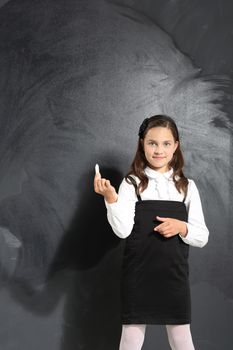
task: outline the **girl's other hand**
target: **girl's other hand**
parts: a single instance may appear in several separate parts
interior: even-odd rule
[[[104,178],[101,178],[101,175],[99,171],[99,167],[97,163],[95,167],[94,187],[94,191],[99,194],[103,196],[108,203],[113,203],[117,201],[118,197],[118,196],[115,189],[111,184],[110,181]]]
[[[162,223],[155,227],[154,230],[155,231],[156,231],[162,235],[166,238],[167,238],[180,234],[184,237],[187,235],[187,231],[188,231],[186,223],[183,221],[172,218],[168,218],[156,216],[156,218],[158,221],[162,221]]]

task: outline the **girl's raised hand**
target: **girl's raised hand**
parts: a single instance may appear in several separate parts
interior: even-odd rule
[[[113,203],[117,201],[118,197],[118,196],[115,189],[111,184],[109,180],[102,178],[100,173],[98,164],[96,164],[95,168],[94,187],[94,191],[99,194],[105,197],[105,200],[109,203]]]
[[[162,217],[156,216],[157,221],[158,220],[163,222],[153,229],[162,235],[166,238],[168,238],[178,234],[181,234],[184,238],[187,234],[187,226],[185,222],[177,219],[171,218]]]

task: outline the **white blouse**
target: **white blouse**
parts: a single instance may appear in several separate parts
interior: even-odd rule
[[[118,201],[110,204],[105,201],[105,203],[107,210],[107,218],[115,234],[121,238],[125,238],[130,235],[134,224],[135,206],[137,199],[134,186],[127,183],[124,178],[118,190]],[[185,243],[197,247],[204,247],[208,241],[209,233],[205,223],[200,196],[194,180],[188,179],[189,182],[187,195],[184,203],[186,206],[188,214],[188,219],[187,226],[188,232],[186,237],[180,236]],[[147,188],[140,194],[142,200],[166,200],[183,201],[183,196],[176,188],[173,179],[172,180],[173,168],[163,174],[148,167],[145,169],[145,173],[149,179]],[[139,180],[137,177],[133,176],[138,184]]]

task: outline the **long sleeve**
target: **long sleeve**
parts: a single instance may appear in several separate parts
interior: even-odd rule
[[[185,202],[188,213],[188,220],[187,224],[188,232],[186,237],[180,236],[184,242],[188,244],[193,246],[202,248],[207,244],[209,235],[209,231],[205,223],[202,207],[200,196],[196,185],[194,181],[189,179],[189,183],[188,192],[187,198]]]
[[[133,185],[127,183],[125,179],[124,179],[121,184],[119,188],[118,194],[118,198],[117,202],[109,204],[105,200],[105,204],[107,209],[107,217],[110,224],[115,234],[120,238],[125,238],[130,235],[133,227],[134,222],[135,208],[135,203],[137,199]]]

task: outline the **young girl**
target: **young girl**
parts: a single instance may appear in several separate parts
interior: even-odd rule
[[[199,193],[194,181],[185,177],[182,170],[184,164],[177,127],[173,119],[164,115],[157,115],[145,119],[140,127],[137,151],[129,172],[122,181],[118,193],[108,179],[103,179],[97,169],[94,181],[94,188],[96,192],[104,196],[108,220],[115,234],[121,238],[126,238],[123,262],[121,287],[122,305],[122,332],[120,344],[120,350],[141,350],[144,340],[146,324],[159,324],[166,325],[169,343],[172,350],[194,350],[190,329],[191,315],[191,307],[188,264],[189,246],[203,247],[207,243],[209,233],[205,223]]]

